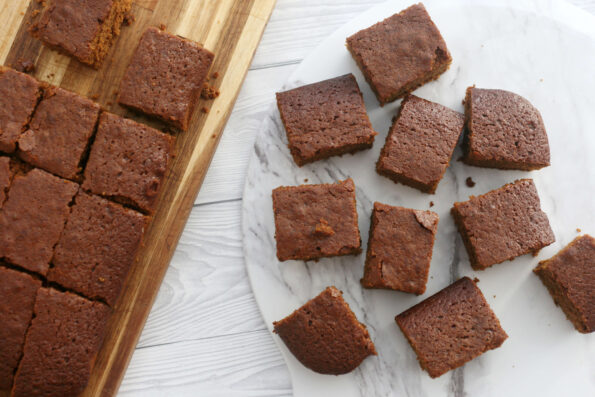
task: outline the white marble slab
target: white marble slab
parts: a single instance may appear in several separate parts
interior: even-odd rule
[[[358,79],[374,127],[380,134],[371,150],[298,168],[291,159],[276,108],[272,108],[257,137],[247,175],[242,214],[245,258],[255,297],[270,330],[272,321],[282,318],[330,284],[339,287],[360,320],[368,325],[379,355],[367,359],[354,373],[337,377],[316,374],[300,365],[276,337],[291,372],[295,396],[438,396],[442,395],[521,396],[595,395],[595,336],[578,334],[531,271],[538,261],[549,257],[577,235],[576,228],[595,235],[594,199],[595,185],[595,58],[595,17],[559,1],[424,1],[446,41],[454,59],[451,69],[438,80],[417,90],[415,94],[461,111],[466,86],[509,89],[526,97],[542,112],[550,140],[553,166],[535,172],[503,171],[471,167],[455,161],[450,166],[435,195],[427,195],[377,175],[374,166],[398,103],[380,108],[344,45],[345,37],[412,4],[408,1],[393,1],[371,9],[330,36],[298,68],[284,88],[288,88],[352,72]],[[356,184],[360,227],[365,250],[371,209],[373,201],[427,210],[430,200],[441,217],[426,294],[419,297],[398,292],[362,289],[359,283],[363,270],[364,256],[323,259],[318,262],[277,261],[275,251],[271,190],[280,185],[332,182],[352,176]],[[394,316],[464,275],[480,278],[479,285],[510,337],[503,346],[434,381],[419,368],[414,354],[394,322]],[[557,240],[536,257],[524,256],[480,272],[473,271],[449,213],[453,202],[467,199],[470,194],[480,194],[522,177],[534,178]],[[469,189],[463,181],[470,175],[478,184]]]

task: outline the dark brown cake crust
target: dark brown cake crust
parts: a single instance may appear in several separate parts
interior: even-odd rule
[[[6,201],[0,211],[0,258],[5,258],[7,262],[14,264],[43,275],[47,273],[53,249],[59,238],[70,211],[69,204],[79,188],[78,184],[59,178],[39,169],[33,169],[25,175],[15,175]]]
[[[296,163],[300,166],[315,161],[333,156],[354,152],[372,147],[376,132],[374,131],[367,115],[363,99],[355,78],[351,73],[339,77],[303,86],[287,91],[276,94],[278,107],[287,135],[290,151]]]
[[[365,288],[380,288],[397,290],[412,293],[419,295],[425,292],[432,255],[434,241],[438,226],[439,216],[431,211],[424,211],[392,206],[375,202],[371,222],[370,232],[363,279],[360,281]]]
[[[293,355],[306,367],[318,373],[337,375],[348,373],[357,368],[366,357],[377,354],[373,343],[365,325],[359,322],[342,296],[342,292],[331,286],[287,317],[274,323],[274,332],[278,334]]]
[[[24,397],[41,395],[50,397],[77,396],[85,389],[97,354],[103,340],[107,320],[110,314],[110,308],[100,302],[92,302],[73,294],[60,292],[53,289],[41,288],[38,292],[34,308],[35,316],[26,335],[23,357],[16,374],[13,390],[13,397]]]
[[[115,304],[122,288],[130,267],[133,263],[149,218],[137,212],[101,198],[81,192],[77,196],[73,208],[61,237],[55,249],[52,261],[53,266],[48,273],[48,279],[92,299],[101,299],[111,306]]]
[[[134,207],[149,213],[154,211],[157,201],[159,191],[162,185],[174,151],[174,137],[149,127],[104,111],[100,118],[95,140],[92,146],[84,174],[85,178],[83,188],[94,193]]]
[[[395,182],[404,184],[428,193],[434,193],[447,168],[460,135],[463,129],[464,119],[463,115],[439,104],[428,101],[410,94],[403,101],[398,114],[392,125],[377,164],[377,172],[391,179]]]
[[[546,214],[541,210],[539,197],[532,179],[521,179],[480,196],[471,196],[469,201],[455,203],[451,211],[468,253],[471,265],[476,270],[482,270],[488,267],[525,254],[538,252],[542,248],[554,242],[555,238]]]
[[[334,184],[306,185],[287,187],[279,187],[273,190],[273,205],[276,231],[275,236],[277,247],[277,256],[280,261],[291,260],[306,260],[343,255],[359,254],[361,250],[361,244],[356,207],[355,186],[351,179]]]
[[[121,104],[162,120],[182,130],[186,131],[197,101],[201,93],[214,57],[214,54],[192,41],[167,33],[151,26],[144,33],[121,82],[118,101]]]
[[[467,134],[465,142],[465,155],[463,159],[466,164],[477,166],[504,169],[533,170],[542,168],[550,165],[550,151],[545,127],[539,111],[524,98],[516,94],[504,90],[480,89],[473,87],[468,87],[465,102],[465,119]]]
[[[433,378],[439,377],[445,373],[462,365],[489,350],[497,348],[508,338],[499,321],[489,306],[480,290],[472,280],[467,277],[463,278],[400,314],[395,319],[398,325],[416,354],[421,367]]]
[[[36,294],[41,285],[41,281],[35,279],[29,275],[0,266],[0,382],[0,394],[11,389],[13,382],[13,377],[22,353],[25,338],[25,334],[33,315],[33,308]]]
[[[541,261],[533,271],[538,275],[556,303],[563,310],[567,317],[574,325],[577,330],[582,333],[589,333],[595,331],[595,238],[589,235],[584,235],[576,238],[568,245],[553,257],[547,260]]]
[[[362,30],[347,38],[347,47],[376,95],[381,105],[402,97],[424,84],[437,78],[449,68],[452,59],[443,38],[422,4],[418,3],[366,29]]]
[[[0,66],[0,152],[12,153],[15,149],[18,138],[25,129],[41,95],[41,86],[39,82],[30,76],[5,67]]]
[[[113,42],[120,32],[120,28],[125,15],[130,11],[132,0],[95,0],[91,1],[75,0],[48,0],[46,7],[37,21],[31,25],[29,30],[32,35],[40,40],[49,47],[77,59],[81,62],[98,68],[102,62]]]
[[[100,106],[86,98],[57,87],[51,87],[46,89],[29,125],[29,129],[20,136],[18,141],[19,151],[19,157],[31,164],[67,179],[77,179],[81,171],[81,161],[86,151],[99,115]]]

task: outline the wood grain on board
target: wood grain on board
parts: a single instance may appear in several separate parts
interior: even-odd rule
[[[133,2],[132,12],[136,20],[129,26],[125,26],[99,70],[94,70],[43,46],[26,31],[41,4],[38,0],[0,0],[0,63],[13,67],[24,61],[33,61],[36,66],[34,76],[40,80],[54,84],[92,98],[101,104],[106,110],[132,118],[157,127],[163,126],[126,110],[115,103],[120,80],[142,33],[149,26],[165,25],[168,31],[201,43],[216,55],[211,72],[218,72],[220,77],[210,82],[222,92],[214,101],[199,100],[188,132],[177,134],[176,155],[162,192],[157,210],[136,263],[131,270],[124,290],[111,318],[107,335],[84,395],[93,396],[110,396],[116,393],[191,209],[268,19],[276,0],[139,0]],[[209,108],[209,113],[200,112],[201,107]]]

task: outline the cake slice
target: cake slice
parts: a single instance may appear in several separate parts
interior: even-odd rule
[[[398,325],[416,354],[421,367],[433,378],[439,377],[445,373],[462,365],[489,350],[498,348],[508,337],[506,333],[502,328],[499,321],[487,303],[481,291],[469,277],[464,277],[456,282],[400,314],[395,319]]]
[[[291,352],[303,365],[317,373],[337,375],[348,373],[356,369],[367,356],[377,354],[373,343],[365,326],[359,322],[342,296],[342,292],[331,286],[287,317],[274,323],[274,331],[280,337]]]
[[[548,290],[557,305],[563,310],[567,317],[574,325],[577,330],[582,333],[590,333],[595,331],[595,238],[589,235],[584,235],[576,238],[568,245],[553,257],[547,260],[541,261],[534,270]]]
[[[49,0],[42,2],[45,6],[38,20],[30,26],[29,32],[50,48],[75,58],[85,64],[98,68],[101,64],[115,39],[119,35],[121,26],[126,14],[130,11],[132,0]]]

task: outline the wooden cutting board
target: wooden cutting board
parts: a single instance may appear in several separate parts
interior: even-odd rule
[[[156,212],[137,262],[133,267],[110,322],[103,347],[99,354],[85,396],[111,396],[116,394],[143,327],[216,148],[219,140],[266,24],[276,0],[138,0],[133,2],[132,11],[136,20],[129,26],[125,26],[100,69],[94,70],[44,47],[27,33],[28,26],[40,5],[38,0],[0,0],[0,63],[13,67],[24,61],[33,61],[36,66],[34,77],[92,98],[98,102],[107,110],[155,126],[159,125],[130,113],[115,103],[119,83],[141,35],[148,26],[166,25],[168,31],[199,42],[216,55],[211,71],[219,73],[220,77],[210,82],[222,92],[214,101],[200,100],[188,131],[184,133],[177,133],[177,151]],[[201,111],[202,107],[209,108],[208,114]]]

